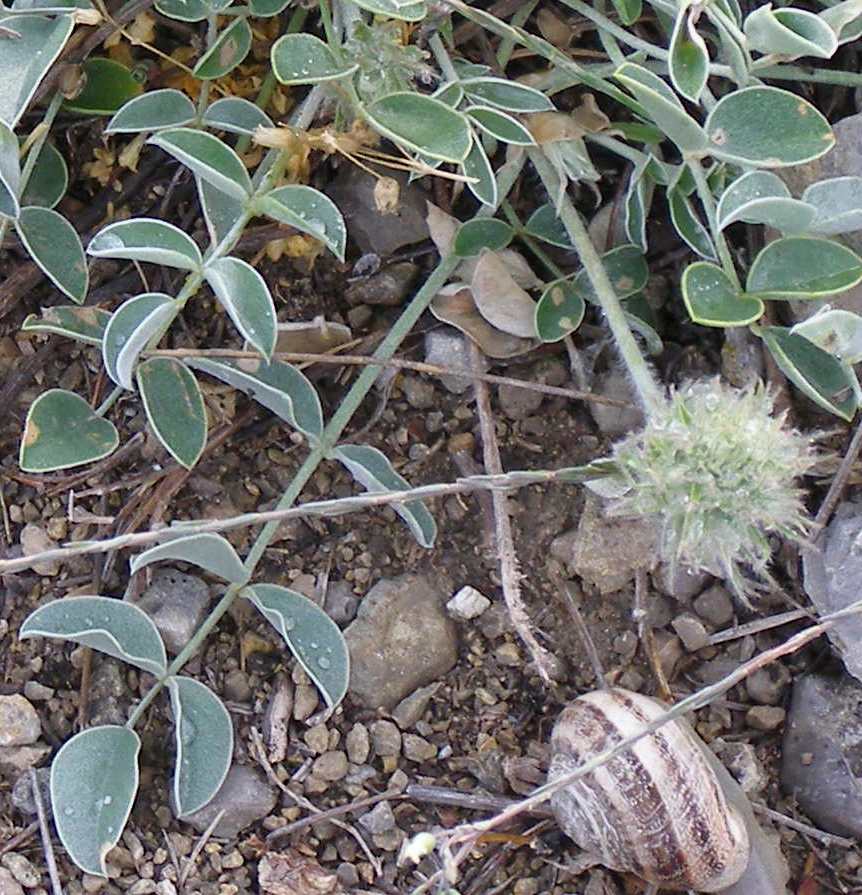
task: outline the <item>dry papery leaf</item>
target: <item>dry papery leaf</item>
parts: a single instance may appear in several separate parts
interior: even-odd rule
[[[343,891],[336,874],[325,870],[312,858],[306,857],[293,849],[283,853],[269,852],[262,857],[258,866],[258,878],[260,891],[272,895],[340,895]]]
[[[286,323],[280,323],[277,327],[276,352],[326,353],[352,340],[352,330],[344,324],[326,321],[321,315],[310,321]]]
[[[538,345],[538,340],[523,338],[501,331],[490,324],[478,311],[470,287],[462,283],[453,283],[443,287],[431,302],[430,309],[436,318],[455,327],[470,338],[487,356],[498,359],[511,358],[528,352]]]
[[[485,250],[482,253],[475,267],[471,283],[472,295],[477,308],[484,318],[496,328],[506,333],[528,339],[534,335],[535,303],[526,291],[517,284],[505,262],[494,252]]]
[[[455,236],[461,222],[456,218],[444,212],[437,206],[428,201],[426,219],[430,236],[442,258],[451,254]],[[534,273],[521,253],[509,247],[493,253],[502,260],[511,276],[520,288],[526,289],[539,288],[544,284]],[[455,271],[453,278],[460,281],[471,282],[480,259],[475,256],[464,260]]]

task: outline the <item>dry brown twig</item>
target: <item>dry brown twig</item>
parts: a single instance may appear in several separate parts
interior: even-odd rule
[[[517,632],[526,645],[542,681],[549,685],[556,676],[557,660],[538,642],[521,594],[521,583],[523,576],[518,566],[511,526],[511,521],[507,495],[499,490],[493,490],[492,497],[495,524],[496,546],[500,567],[502,589],[509,616]],[[480,426],[486,472],[491,475],[502,475],[503,471],[487,383],[474,377],[474,391]],[[483,372],[485,359],[479,348],[471,343],[471,360],[477,372]]]

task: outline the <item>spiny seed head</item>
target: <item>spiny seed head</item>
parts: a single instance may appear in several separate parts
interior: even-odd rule
[[[773,416],[773,395],[761,385],[739,391],[714,379],[689,383],[674,391],[664,405],[650,416],[645,428],[615,445],[614,458],[628,491],[614,504],[614,514],[659,517],[663,558],[724,576],[744,600],[754,587],[742,568],[747,568],[757,579],[767,580],[771,548],[768,538],[772,533],[797,540],[804,537],[809,525],[796,479],[810,468],[815,459],[808,437],[784,427],[784,415]]]

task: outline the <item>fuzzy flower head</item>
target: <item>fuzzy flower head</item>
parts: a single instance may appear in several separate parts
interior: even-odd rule
[[[744,600],[753,588],[750,576],[767,581],[771,553],[770,534],[799,540],[806,534],[808,523],[797,479],[815,462],[810,442],[804,435],[784,427],[784,415],[774,416],[772,395],[761,385],[742,390],[723,385],[717,378],[690,383],[674,391],[667,402],[650,416],[645,428],[615,445],[614,460],[625,490],[614,506],[615,515],[659,517],[662,556],[673,565],[680,563],[725,577]]]

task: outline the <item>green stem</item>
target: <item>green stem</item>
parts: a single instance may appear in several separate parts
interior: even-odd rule
[[[629,327],[623,308],[597,251],[579,214],[563,190],[558,176],[539,148],[527,150],[529,157],[537,171],[549,196],[562,196],[558,213],[575,248],[601,305],[616,345],[646,411],[649,415],[664,403],[662,391],[650,370]]]
[[[718,226],[715,200],[700,161],[696,159],[685,158],[686,163],[695,181],[698,196],[705,213],[712,238],[718,252],[722,268],[738,291],[741,291],[741,285],[723,232]]]
[[[59,111],[64,98],[60,91],[56,91],[53,96],[38,127],[42,129],[39,135],[33,142],[28,151],[27,158],[21,173],[18,194],[19,198],[23,195],[42,149],[49,134],[51,126]],[[11,221],[4,217],[0,222],[0,245],[1,247],[8,227]]]
[[[95,411],[97,416],[104,416],[107,412],[119,398],[125,390],[120,386],[115,386],[114,388]]]
[[[459,79],[448,52],[445,47],[441,38],[439,32],[434,32],[430,38],[429,42],[429,46],[433,53],[436,61],[448,82],[457,82]]]
[[[554,279],[563,279],[565,274],[533,237],[526,233],[523,225],[514,209],[509,201],[505,200],[501,207],[505,216],[515,231],[517,236],[531,251],[535,256],[545,267]]]
[[[211,81],[208,79],[202,79],[201,83],[201,87],[197,102],[197,116],[200,121],[202,119],[207,107],[209,98]],[[218,36],[217,18],[215,14],[211,13],[207,19],[206,50],[211,49],[215,42]]]
[[[326,427],[319,442],[314,446],[276,506],[278,510],[288,509],[295,501],[321,462],[330,455],[338,440],[380,374],[380,366],[367,366],[356,380]],[[390,359],[417,322],[439,290],[462,261],[451,255],[442,259],[391,329],[374,354],[375,360],[384,361]],[[230,607],[243,585],[231,585],[184,648],[170,664],[164,677],[158,679],[132,712],[126,725],[132,729],[171,675],[177,674],[188,660],[196,653],[206,638]],[[272,522],[265,525],[257,537],[244,562],[248,581],[252,578],[256,567],[279,527],[280,522]],[[520,153],[504,165],[497,174],[499,196],[506,196],[518,177],[525,158]],[[477,216],[486,217],[492,215],[496,210],[483,206]]]
[[[669,55],[668,51],[639,38],[633,33],[623,28],[582,0],[560,0],[564,4],[597,25],[600,30],[614,37],[623,44],[641,51],[654,58],[661,60],[669,60]]]
[[[497,61],[501,71],[505,71],[517,41],[511,36],[502,39],[499,45],[497,56]],[[523,27],[540,1],[538,0],[530,0],[530,2],[524,3],[520,7],[511,18],[511,24],[517,27]]]

